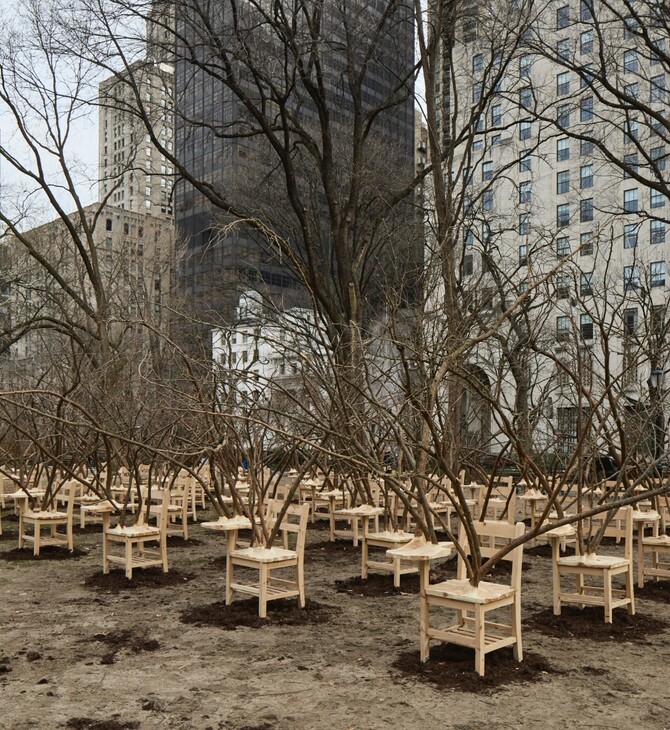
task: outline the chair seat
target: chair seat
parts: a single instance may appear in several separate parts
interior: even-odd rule
[[[37,511],[27,510],[24,514],[24,519],[39,520],[43,521],[54,520],[67,520],[68,516],[67,513],[58,511]]]
[[[643,538],[642,543],[644,546],[655,547],[663,547],[670,548],[670,536],[666,535],[661,535],[657,536],[652,536]]]
[[[452,579],[438,583],[429,585],[426,590],[426,595],[430,597],[453,599],[476,604],[485,604],[494,602],[514,595],[515,590],[512,586],[483,581],[476,587],[472,586],[468,580]]]
[[[296,551],[279,547],[266,548],[262,547],[252,547],[232,551],[231,558],[239,558],[256,561],[262,563],[267,563],[278,562],[293,558],[297,559],[298,555]]]
[[[557,563],[558,567],[575,567],[594,568],[611,569],[629,566],[629,561],[625,558],[606,555],[575,555],[558,558]]]
[[[114,537],[126,537],[130,538],[149,537],[160,537],[161,532],[159,528],[157,528],[145,525],[134,525],[132,526],[123,527],[117,526],[108,530],[107,529],[107,534]]]

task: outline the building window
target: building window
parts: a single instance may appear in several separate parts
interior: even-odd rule
[[[556,11],[556,30],[560,30],[566,28],[570,26],[570,5],[565,5],[560,7]]]
[[[557,42],[556,51],[558,57],[563,60],[571,60],[572,56],[572,43],[571,39],[562,39]]]
[[[650,102],[665,102],[667,97],[666,92],[666,78],[664,74],[660,74],[652,77],[650,80]]]
[[[532,181],[524,181],[519,184],[519,204],[527,204],[531,203],[532,195]]]
[[[564,137],[557,140],[557,161],[567,161],[570,157],[570,153],[569,138]]]
[[[580,189],[592,188],[594,179],[593,170],[593,165],[588,165],[580,167]]]
[[[638,309],[634,307],[632,308],[628,308],[624,310],[624,336],[633,336],[636,331],[638,323]]]
[[[475,54],[472,59],[472,71],[474,75],[478,75],[482,72],[484,64],[484,59],[482,54]]]
[[[637,247],[638,233],[639,228],[638,224],[625,224],[624,227],[624,249],[632,249]]]
[[[564,129],[569,127],[571,122],[570,118],[570,114],[571,110],[569,104],[565,104],[557,106],[557,123],[560,128]]]
[[[633,291],[637,289],[639,285],[639,273],[638,266],[634,265],[635,266],[624,266],[624,291]]]
[[[580,54],[586,54],[593,52],[593,30],[588,30],[580,33]]]
[[[580,201],[580,222],[588,222],[593,221],[594,217],[594,209],[593,198],[588,198]]]
[[[584,66],[578,71],[580,78],[580,89],[592,86],[595,78],[594,64],[591,63]]]
[[[594,336],[594,332],[593,321],[590,315],[586,314],[582,314],[580,317],[580,333],[583,340],[593,340]]]
[[[531,172],[531,151],[527,151],[522,153],[519,162],[519,172]]]
[[[492,232],[490,224],[486,221],[483,221],[481,225],[481,241],[484,245],[488,244],[491,240],[492,236]]]
[[[570,317],[563,315],[556,317],[556,336],[559,341],[563,341],[569,338],[570,330]]]
[[[482,82],[474,82],[472,89],[472,100],[473,104],[477,103],[481,100],[482,92],[483,87]]]
[[[472,246],[474,243],[474,233],[473,229],[469,228],[464,228],[464,246]]]
[[[105,225],[105,230],[108,231],[112,231],[113,229],[113,222],[112,218],[106,218]]]
[[[557,173],[556,178],[556,184],[557,194],[565,194],[569,192],[570,186],[570,171],[562,171]]]
[[[570,297],[571,277],[567,272],[558,272],[556,276],[555,289],[555,294],[558,299],[564,299]]]
[[[520,121],[519,130],[519,140],[525,140],[530,138],[532,133],[532,129],[531,122],[527,120]]]
[[[666,202],[666,198],[664,194],[657,190],[651,188],[650,193],[650,207],[655,208],[664,207]]]
[[[569,237],[565,236],[561,236],[556,239],[556,252],[557,258],[561,259],[566,257],[571,253]]]
[[[580,277],[580,296],[589,296],[593,294],[592,288],[592,284],[593,272],[586,273],[582,273]]]
[[[592,121],[594,116],[593,109],[594,111],[594,103],[592,95],[587,97],[583,97],[580,101],[580,121],[583,122]]]
[[[652,47],[657,50],[651,53],[650,58],[650,65],[652,66],[660,64],[662,61],[662,57],[665,52],[666,42],[665,44],[665,39],[660,39],[652,42]]]
[[[570,93],[570,75],[568,71],[559,73],[556,77],[556,92],[558,96],[564,96]]]
[[[637,188],[633,189],[629,189],[624,191],[624,212],[634,212],[638,211],[638,189]]]
[[[487,161],[482,163],[482,181],[487,181],[493,178],[493,161]]]
[[[593,154],[594,144],[591,140],[587,139],[580,139],[580,156],[590,156]]]
[[[650,149],[650,157],[652,161],[654,169],[657,171],[665,170],[666,160],[666,152],[664,146],[658,146]]]
[[[528,248],[526,244],[521,244],[519,247],[519,266],[526,266],[528,262],[527,263],[528,253]]]
[[[624,52],[624,58],[623,63],[624,73],[637,73],[639,69],[639,65],[637,53],[635,50],[628,50]]]
[[[530,230],[530,213],[524,213],[519,215],[518,222],[518,231],[520,236],[525,236],[529,234]]]
[[[590,22],[593,18],[593,0],[581,0],[580,5],[580,20],[583,22]]]
[[[491,136],[491,145],[494,146],[500,144],[502,140],[502,136],[500,134],[496,134]]]
[[[639,27],[636,19],[632,16],[628,16],[623,19],[623,35],[624,39],[628,39],[636,35]]]
[[[493,210],[494,204],[494,200],[493,191],[488,190],[483,192],[482,197],[482,204],[483,210],[488,211]]]
[[[473,254],[466,254],[463,258],[463,276],[471,276],[473,273]]]
[[[532,90],[530,86],[522,88],[519,92],[519,102],[520,106],[527,109],[531,108],[532,104]]]
[[[656,220],[652,220],[650,223],[650,244],[660,244],[665,243],[666,235],[666,224],[664,221]]]
[[[497,127],[501,125],[503,117],[502,112],[502,105],[497,104],[492,106],[491,115],[491,123],[493,127]]]
[[[624,156],[624,179],[630,178],[633,174],[637,174],[638,170],[638,153],[632,153]]]
[[[638,99],[639,95],[639,82],[628,83],[624,88],[624,94],[630,99],[634,99],[634,100]]]
[[[664,260],[650,263],[650,287],[656,287],[665,286],[666,265]]]
[[[563,204],[556,205],[557,227],[562,228],[568,226],[570,222],[570,205],[567,203]]]
[[[525,54],[519,57],[519,75],[522,77],[526,77],[530,76],[532,64],[532,60],[530,54]]]
[[[638,139],[638,121],[634,119],[630,119],[625,121],[624,128],[624,143],[628,144],[633,142]]]
[[[593,235],[592,231],[591,231],[580,234],[580,256],[589,256],[593,255]]]

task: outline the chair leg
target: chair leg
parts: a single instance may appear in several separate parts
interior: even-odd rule
[[[23,548],[24,544],[24,528],[25,526],[24,523],[22,510],[19,514],[19,549]]]
[[[475,670],[479,676],[484,676],[485,672],[485,654],[484,650],[485,644],[485,614],[480,606],[475,606],[475,622],[474,626],[475,636]]]
[[[125,575],[127,579],[132,580],[132,552],[133,548],[131,539],[126,539],[125,546]]]
[[[361,577],[366,580],[368,576],[368,565],[367,567],[369,550],[367,541],[364,536],[362,547],[361,570]]]
[[[609,571],[605,570],[603,575],[604,587],[604,601],[605,623],[612,623],[612,588],[611,575]]]
[[[522,637],[521,624],[521,607],[518,595],[517,595],[514,602],[511,607],[512,633],[516,640],[513,646],[513,652],[514,658],[518,661],[522,661],[523,659]]]
[[[108,547],[108,539],[105,531],[103,526],[103,574],[108,574],[109,572]]]
[[[393,570],[394,582],[394,588],[400,588],[400,583],[401,573],[400,575],[401,567],[401,562],[399,558],[394,558],[393,560],[394,572]]]
[[[429,658],[429,604],[427,596],[423,595],[420,598],[420,662],[425,663]]]
[[[584,593],[584,576],[580,573],[576,575],[577,593],[581,595]],[[577,604],[580,609],[584,608],[585,604],[581,603]]]
[[[554,546],[554,554],[552,562],[552,578],[553,600],[553,611],[554,615],[561,615],[560,583],[560,579],[561,579],[559,567],[556,561],[557,559],[558,546]]]
[[[267,606],[268,574],[268,566],[265,564],[261,564],[259,571],[259,618],[267,618]]]
[[[162,565],[163,573],[168,573],[168,567],[167,544],[167,536],[163,533],[160,539],[160,548]]]
[[[39,556],[40,548],[41,527],[39,521],[35,521],[34,526],[34,556]]]
[[[299,604],[301,608],[305,608],[306,604],[305,590],[304,585],[304,565],[302,561],[299,561],[297,567],[297,578],[299,594]]]
[[[626,574],[626,594],[630,601],[627,607],[628,613],[630,615],[635,615],[635,607],[634,584],[633,565],[631,564]]]
[[[232,560],[230,556],[230,551],[228,549],[226,559],[226,595],[225,597],[226,605],[231,605],[233,598],[233,591],[232,587],[234,571],[234,568]]]

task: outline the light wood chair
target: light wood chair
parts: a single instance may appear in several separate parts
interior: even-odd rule
[[[70,552],[74,551],[73,540],[73,516],[76,485],[67,483],[61,489],[66,505],[65,510],[33,510],[28,507],[27,500],[20,500],[19,521],[19,548],[23,548],[25,542],[32,542],[35,557],[39,555],[41,547],[49,545],[67,546]],[[41,527],[49,527],[49,535],[41,535]],[[57,528],[62,525],[66,526],[65,533],[59,532]],[[26,530],[31,525],[34,533],[29,534]]]
[[[111,564],[118,564],[124,566],[126,578],[132,579],[133,569],[155,566],[161,566],[164,573],[168,573],[167,544],[167,518],[169,502],[169,494],[163,492],[156,495],[161,497],[161,508],[158,514],[158,526],[154,527],[145,523],[144,518],[145,514],[144,509],[138,516],[138,522],[134,525],[126,527],[117,526],[103,530],[103,573],[108,574]],[[123,546],[123,554],[116,554],[110,552],[110,547],[117,544]],[[152,547],[147,549],[146,544],[158,542],[158,548]]]
[[[191,484],[190,479],[185,479],[177,477],[170,489],[163,493],[168,494],[169,502],[167,509],[167,514],[166,535],[182,537],[185,541],[189,539],[188,524],[188,518],[191,494]],[[150,515],[158,518],[163,508],[163,499],[161,498],[159,503],[150,505]]]
[[[296,536],[296,548],[276,547],[269,548],[258,546],[236,549],[226,555],[226,605],[231,604],[236,593],[257,596],[259,600],[259,616],[264,619],[267,615],[267,602],[273,600],[298,596],[300,607],[305,608],[304,575],[304,551],[307,525],[309,517],[309,504],[288,506],[280,528],[283,537],[287,539],[290,533]],[[251,584],[236,582],[234,575],[234,566],[250,568],[258,571],[258,582]],[[277,570],[295,568],[295,580],[273,575]],[[281,508],[281,504],[273,503],[269,507],[269,513],[275,520]]]
[[[653,535],[645,536],[642,529],[638,536],[638,587],[643,588],[646,576],[657,578],[670,578],[670,536],[664,533],[659,534],[659,525],[656,521],[653,526]],[[651,556],[651,564],[648,568],[645,564],[647,555]]]
[[[424,662],[429,659],[429,641],[434,639],[472,648],[475,652],[475,670],[482,677],[485,672],[485,654],[512,645],[516,661],[523,659],[521,632],[521,577],[523,544],[508,553],[503,559],[512,562],[511,581],[508,585],[481,580],[477,587],[472,586],[467,577],[466,564],[459,554],[457,578],[429,585],[421,599],[422,625],[420,644],[420,660]],[[501,542],[509,542],[523,535],[525,527],[523,523],[512,525],[504,521],[475,522],[475,528],[482,544],[480,548],[483,560],[490,557],[499,550]],[[430,610],[431,606],[443,607],[456,611],[456,622],[444,628],[430,627]],[[511,614],[509,625],[485,620],[488,613],[508,606]],[[461,528],[458,542],[467,555],[471,552],[465,531]]]
[[[511,524],[515,524],[516,508],[516,488],[514,487],[512,477],[503,477],[494,480],[491,490],[490,497],[486,506],[485,520],[502,520],[504,514],[504,519]],[[478,515],[481,516],[488,490],[489,489],[481,489],[478,494]]]
[[[553,575],[553,607],[555,615],[560,615],[563,602],[577,603],[581,608],[585,605],[604,606],[605,623],[612,623],[612,612],[615,607],[626,606],[630,615],[635,615],[633,559],[633,507],[625,507],[618,510],[615,518],[623,521],[625,526],[624,557],[594,554],[566,556],[560,556],[556,542],[552,551]],[[574,575],[576,579],[576,587],[574,591],[564,591],[561,586],[561,578],[566,575]],[[612,589],[612,577],[625,573],[625,589]],[[598,580],[599,585],[585,584],[585,578]],[[579,540],[575,544],[579,552]]]

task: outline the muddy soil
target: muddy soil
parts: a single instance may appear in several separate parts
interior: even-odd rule
[[[360,579],[360,550],[345,542],[329,543],[327,530],[310,528],[305,559],[307,609],[301,612],[294,600],[269,603],[268,620],[258,619],[254,600],[241,599],[225,607],[225,537],[192,525],[192,541],[177,547],[174,537],[168,550],[171,570],[166,577],[158,570],[137,571],[131,584],[119,570],[102,575],[100,528],[75,535],[76,553],[38,559],[17,552],[16,522],[4,518],[0,547],[0,594],[2,598],[2,642],[0,646],[0,729],[168,730],[472,730],[595,728],[670,728],[670,692],[667,679],[670,662],[670,584],[650,584],[637,594],[637,618],[618,608],[612,626],[606,627],[598,610],[566,606],[561,617],[552,616],[551,565],[546,549],[525,553],[523,575],[524,663],[518,664],[508,650],[489,655],[485,679],[477,678],[471,651],[433,643],[428,665],[418,661],[418,603],[416,575],[403,576],[400,590],[394,590],[390,575],[371,574],[367,587]],[[455,575],[453,560],[432,567],[435,580]],[[621,555],[621,546],[608,545],[603,551]],[[200,520],[214,518],[203,511]],[[505,580],[504,568],[495,579]]]

